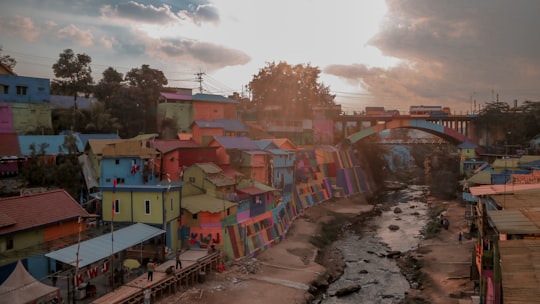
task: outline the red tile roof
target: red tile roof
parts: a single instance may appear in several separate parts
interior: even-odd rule
[[[36,194],[5,198],[0,199],[0,235],[31,229],[69,220],[80,216],[87,217],[90,215],[64,190],[57,190]]]

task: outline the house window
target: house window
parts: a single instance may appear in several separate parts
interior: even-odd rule
[[[27,95],[27,87],[25,86],[16,86],[16,94],[19,95]]]
[[[118,214],[120,210],[119,209],[119,201],[117,198],[114,202],[114,213],[117,214]]]
[[[150,200],[145,200],[145,213],[146,215],[150,215],[151,207]]]
[[[260,196],[256,196],[255,199],[255,203],[257,204],[261,204],[262,202]]]
[[[193,218],[194,220],[198,219],[198,214],[193,214],[192,216],[192,220]]]
[[[6,243],[6,250],[9,250],[14,249],[14,242],[12,238],[7,238]]]
[[[170,202],[170,207],[171,211],[174,210],[173,204],[173,200],[171,197]]]
[[[8,94],[9,85],[8,87],[8,85],[4,85],[0,84],[0,94]]]
[[[120,164],[120,160],[119,159],[115,159],[115,164],[118,165]]]

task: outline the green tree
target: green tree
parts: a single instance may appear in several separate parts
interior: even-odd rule
[[[3,54],[3,48],[0,44],[0,63],[6,66],[12,70],[14,69],[17,63],[17,62],[14,58],[7,54]]]
[[[146,63],[139,68],[133,68],[127,73],[125,79],[130,84],[129,98],[135,102],[136,107],[131,110],[135,110],[137,115],[135,118],[140,120],[143,124],[139,127],[139,131],[143,133],[154,133],[157,129],[156,121],[157,117],[157,112],[156,103],[160,92],[168,82],[163,72],[159,70],[151,68]]]
[[[29,187],[48,187],[51,183],[54,170],[55,166],[46,161],[45,152],[49,144],[45,143],[37,146],[33,143],[29,147],[31,152],[30,156],[28,160],[22,168],[20,173],[18,177],[20,181],[24,186]]]
[[[119,92],[122,86],[123,74],[118,72],[113,67],[109,67],[102,73],[102,77],[98,83],[94,88],[94,96],[100,101],[104,102],[107,108],[109,109],[113,107],[112,101]]]
[[[92,71],[90,66],[91,58],[88,54],[76,54],[70,49],[65,49],[63,53],[60,54],[57,62],[52,67],[55,75],[58,79],[53,79],[51,86],[51,91],[56,94],[60,94],[64,95],[73,96],[74,104],[73,106],[72,129],[76,129],[77,116],[79,115],[77,103],[77,97],[79,93],[89,94],[91,90],[91,86],[93,82],[91,74]]]
[[[312,114],[311,107],[321,105],[335,105],[334,101],[335,95],[330,94],[329,88],[318,81],[321,70],[308,64],[304,65],[299,64],[292,66],[284,62],[277,63],[273,62],[260,70],[258,74],[254,76],[248,87],[251,92],[253,106],[260,110],[268,106],[279,106],[281,114],[291,117],[297,117],[310,118]]]
[[[112,116],[109,109],[106,108],[105,103],[99,101],[92,104],[88,110],[82,110],[83,115],[85,118],[85,125],[84,130],[88,133],[114,133],[118,132],[122,125],[119,123],[117,118]]]
[[[70,133],[64,137],[64,142],[61,149],[64,153],[59,156],[57,160],[57,164],[53,172],[53,183],[49,186],[55,186],[64,190],[70,194],[73,198],[78,199],[83,189],[83,177],[80,164],[78,160],[77,152],[78,152],[76,137]]]

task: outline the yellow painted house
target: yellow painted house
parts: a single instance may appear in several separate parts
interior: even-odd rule
[[[162,229],[166,231],[166,236],[165,244],[166,248],[173,251],[181,245],[179,241],[179,230],[182,225],[180,216],[182,205],[182,182],[177,181],[160,183],[156,185],[129,185],[121,184],[101,187],[103,195],[102,208],[102,219],[107,222],[111,222],[115,225],[138,223],[142,223],[154,226]]]

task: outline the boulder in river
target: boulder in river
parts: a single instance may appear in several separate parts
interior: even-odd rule
[[[399,230],[400,228],[399,226],[395,225],[389,225],[388,228],[393,231]]]
[[[361,285],[357,284],[354,284],[352,285],[338,289],[335,293],[335,296],[340,297],[348,295],[357,291],[361,289]]]

